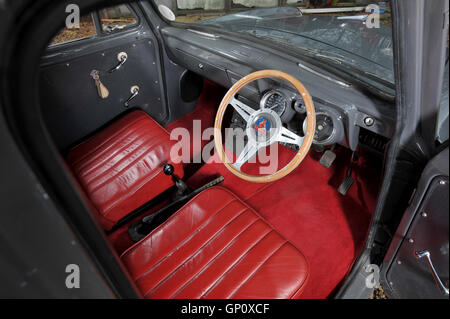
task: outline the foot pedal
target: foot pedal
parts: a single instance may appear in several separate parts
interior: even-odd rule
[[[320,160],[320,164],[326,168],[330,168],[336,158],[336,154],[332,151],[330,150],[326,150],[328,151],[325,151]]]
[[[351,187],[354,182],[354,179],[350,176],[346,176],[344,180],[339,187],[338,190],[339,193],[345,196],[346,195],[348,191]]]

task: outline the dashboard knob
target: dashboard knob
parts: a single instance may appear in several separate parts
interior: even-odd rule
[[[303,102],[304,101],[298,100],[297,99],[294,103],[294,110],[299,113],[302,114],[306,113],[306,108]]]
[[[364,120],[364,124],[369,127],[373,125],[375,121],[374,120],[374,119],[370,117],[366,117]]]

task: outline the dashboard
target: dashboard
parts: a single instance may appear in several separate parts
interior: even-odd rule
[[[316,130],[313,144],[322,147],[339,144],[354,150],[362,143],[381,152],[384,145],[393,135],[395,124],[395,105],[393,101],[388,101],[367,92],[357,85],[322,69],[282,50],[276,50],[255,42],[248,42],[244,39],[232,37],[228,35],[218,35],[196,30],[167,27],[161,30],[169,56],[173,62],[226,87],[230,87],[247,74],[262,69],[274,69],[283,71],[299,79],[308,90],[312,96],[316,112]],[[295,89],[287,84],[274,79],[264,79],[253,82],[242,89],[238,97],[251,106],[271,109],[279,114],[284,124],[291,130],[301,133],[306,120],[304,102]],[[239,125],[239,116],[234,115],[232,120],[234,125]]]

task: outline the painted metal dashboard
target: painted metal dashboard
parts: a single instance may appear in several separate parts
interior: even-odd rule
[[[387,139],[392,137],[394,127],[395,113],[395,104],[372,95],[368,94],[355,85],[285,52],[240,38],[190,29],[167,27],[161,30],[167,51],[173,61],[209,79],[226,87],[230,87],[242,77],[252,72],[263,69],[277,69],[293,75],[303,83],[313,97],[317,113],[324,114],[332,118],[335,122],[336,135],[324,142],[324,145],[338,143],[355,150],[358,144],[361,128]],[[245,98],[258,101],[269,90],[282,90],[288,93],[292,108],[296,111],[296,102],[299,98],[293,88],[284,87],[282,83],[275,83],[270,80],[260,80],[240,91]]]

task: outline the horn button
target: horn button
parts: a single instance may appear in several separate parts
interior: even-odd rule
[[[277,137],[280,131],[282,125],[281,120],[278,114],[271,110],[267,109],[263,109],[255,112],[250,116],[246,129],[248,137],[254,142],[255,142],[261,146],[266,146],[271,144],[276,141],[276,137]]]

